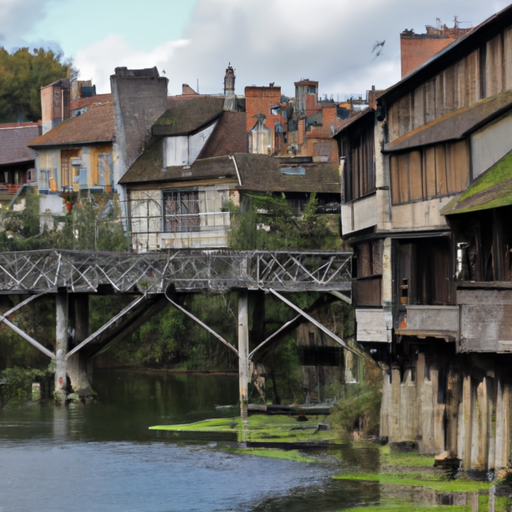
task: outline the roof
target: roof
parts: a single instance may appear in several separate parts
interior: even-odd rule
[[[283,161],[279,158],[263,155],[238,153],[234,155],[242,182],[241,189],[263,192],[307,192],[330,193],[340,193],[340,175],[338,163],[318,163],[295,165],[290,165],[289,157]]]
[[[464,213],[495,208],[512,205],[512,152],[510,152],[479,177],[457,198],[451,201],[441,210],[441,214],[446,215]]]
[[[181,103],[174,107],[168,110],[157,120],[152,129],[153,135],[159,135],[166,136],[190,134],[201,129],[211,123],[223,113],[224,98],[214,97],[202,97]]]
[[[40,134],[40,125],[37,123],[23,123],[15,124],[11,123],[9,124],[0,124],[0,165],[25,162],[31,161],[35,160],[35,155],[33,150],[27,147],[27,144]]]
[[[225,155],[238,152],[248,152],[248,137],[246,131],[246,113],[242,112],[224,111],[219,118],[217,125],[205,144],[198,158],[207,158]]]
[[[375,111],[372,107],[368,107],[363,110],[348,118],[343,120],[339,123],[337,128],[333,136],[333,138],[342,132],[350,126],[351,128],[362,119],[366,118],[370,113],[375,113]]]
[[[461,139],[512,108],[512,90],[508,90],[495,96],[482,100],[475,104],[460,109],[447,115],[432,121],[387,144],[383,150],[387,151],[399,151],[421,146],[443,142],[450,140]]]
[[[62,122],[54,128],[31,142],[29,146],[35,148],[42,147],[46,147],[89,144],[103,142],[112,142],[114,138],[114,122],[113,107],[111,102],[91,105],[86,112],[79,116],[71,118]]]
[[[379,104],[386,103],[390,104],[405,94],[428,80],[432,77],[473,51],[479,48],[487,41],[493,38],[502,30],[512,24],[512,5],[510,5],[499,12],[493,15],[463,36],[439,52],[397,83],[389,88],[382,94],[378,100]]]
[[[263,192],[305,192],[340,193],[340,180],[338,164],[329,163],[304,164],[292,166],[289,158],[283,161],[275,157],[245,153],[238,153],[210,158],[197,159],[191,166],[175,166],[162,169],[162,141],[157,139],[135,163],[120,180],[120,184],[164,183],[197,181],[207,179],[230,178],[237,182],[239,189]]]

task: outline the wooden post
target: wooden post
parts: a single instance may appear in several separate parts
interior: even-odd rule
[[[55,362],[54,400],[58,404],[65,403],[67,396],[67,383],[66,360],[66,356],[68,345],[68,295],[66,291],[60,291],[56,296],[56,323]]]
[[[463,436],[464,440],[463,458],[463,466],[465,473],[471,469],[471,459],[473,430],[474,400],[473,389],[470,375],[465,375],[463,381],[463,424],[464,432]]]
[[[248,357],[249,351],[249,333],[248,310],[248,290],[241,290],[238,294],[238,345],[239,367],[239,389],[240,411],[242,421],[246,424],[247,416],[248,396],[249,368],[249,361]]]

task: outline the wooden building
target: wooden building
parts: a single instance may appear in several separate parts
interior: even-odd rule
[[[507,7],[449,46],[379,96],[375,110],[369,109],[350,121],[336,134],[343,163],[342,235],[354,248],[353,300],[356,310],[356,339],[371,348],[376,357],[390,365],[385,377],[381,433],[394,441],[417,440],[421,450],[431,454],[447,450],[462,460],[465,470],[498,469],[508,465],[510,453],[510,412],[511,382],[508,368],[512,361],[512,290],[510,256],[512,229],[508,219],[511,211],[512,143],[512,7]]]

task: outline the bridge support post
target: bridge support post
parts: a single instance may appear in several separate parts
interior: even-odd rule
[[[66,356],[68,345],[68,324],[69,320],[68,313],[68,295],[66,291],[60,291],[56,296],[56,330],[55,353],[55,370],[54,393],[54,399],[57,404],[65,403],[68,391],[67,383],[66,360]]]
[[[248,310],[248,290],[241,290],[238,294],[238,344],[239,366],[239,394],[241,418],[245,425],[247,420],[248,398],[249,366],[249,333]]]
[[[83,398],[89,398],[91,395],[91,387],[90,372],[88,366],[87,346],[86,348],[78,351],[71,355],[67,361],[67,373],[69,377],[72,390]],[[89,335],[89,298],[88,294],[73,294],[70,298],[69,304],[70,308],[70,319],[74,334],[73,346],[77,345],[86,339]]]

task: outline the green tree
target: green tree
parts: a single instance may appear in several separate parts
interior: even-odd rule
[[[62,55],[42,48],[37,49],[21,48],[11,53],[0,46],[0,122],[36,121],[41,119],[41,111],[40,90],[42,86],[48,85],[59,79],[64,78],[77,73],[72,68],[72,62],[68,60],[62,60]]]

